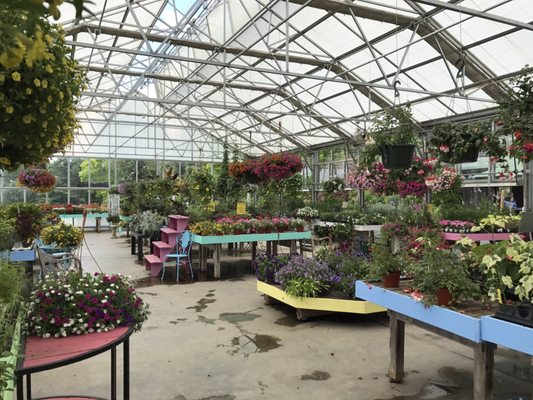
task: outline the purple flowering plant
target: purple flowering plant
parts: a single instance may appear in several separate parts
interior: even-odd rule
[[[339,281],[339,277],[333,273],[326,262],[310,259],[297,254],[292,254],[285,265],[280,268],[275,274],[275,279],[285,291],[288,294],[295,297],[316,297],[321,293],[326,291],[335,283]]]
[[[287,255],[275,255],[264,253],[259,253],[256,258],[252,263],[257,279],[263,282],[270,284],[278,284],[275,278],[276,272],[287,263],[289,256]]]
[[[32,292],[26,306],[28,317],[24,329],[27,335],[36,335],[44,338],[86,334],[94,332],[105,332],[121,326],[130,326],[139,331],[149,315],[148,305],[139,297],[127,278],[121,275],[109,275],[96,273],[92,275],[88,273],[82,274],[73,271],[69,271],[54,277],[47,277],[38,284]]]

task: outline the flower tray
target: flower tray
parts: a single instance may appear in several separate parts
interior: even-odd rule
[[[515,304],[511,305],[505,304],[500,304],[499,308],[493,317],[503,320],[511,322],[528,327],[533,328],[533,304]]]

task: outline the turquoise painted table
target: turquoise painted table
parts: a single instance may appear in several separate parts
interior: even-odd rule
[[[30,249],[13,250],[4,252],[0,252],[0,257],[8,260],[14,262],[26,262],[26,274],[30,274],[33,273],[33,265],[36,257],[34,248],[28,248]]]
[[[277,243],[283,241],[289,241],[291,252],[296,252],[296,240],[311,239],[311,231],[305,231],[303,232],[287,232],[277,233],[255,234],[228,235],[216,236],[203,236],[192,234],[192,242],[197,243],[200,247],[200,271],[207,271],[207,249],[211,247],[214,251],[214,278],[220,278],[220,263],[222,248],[222,244],[233,243],[242,243],[247,242],[252,243],[252,259],[255,259],[257,248],[257,243],[263,241],[267,242],[267,253],[271,251],[277,253]],[[270,243],[274,246],[268,246]]]
[[[101,220],[102,218],[106,219],[108,217],[108,213],[87,213],[87,219],[95,219],[96,231],[96,232],[100,232]],[[72,225],[74,225],[74,220],[77,219],[81,219],[83,218],[83,214],[60,214],[59,217],[63,220],[73,219],[72,220]]]
[[[374,285],[370,285],[361,281],[356,281],[356,296],[381,306],[387,308],[390,319],[390,344],[389,377],[392,382],[402,382],[405,375],[404,371],[405,323],[410,323],[432,332],[472,347],[474,351],[474,387],[473,400],[492,400],[493,382],[493,371],[495,343],[484,341],[482,334],[482,327],[481,318],[477,318],[442,307],[434,306],[429,307],[412,299],[406,295]]]

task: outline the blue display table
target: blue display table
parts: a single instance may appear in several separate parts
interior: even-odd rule
[[[273,247],[267,245],[267,252],[271,251],[275,254],[277,251],[277,243],[281,241],[289,241],[291,252],[296,252],[296,240],[311,239],[311,231],[296,232],[292,231],[291,232],[256,234],[226,235],[214,236],[204,236],[192,234],[192,242],[197,243],[200,247],[200,267],[201,271],[207,271],[207,250],[210,246],[214,251],[214,278],[220,278],[220,264],[222,244],[233,243],[242,243],[247,242],[252,243],[252,259],[255,259],[257,246],[257,242],[264,241],[268,244],[273,244]]]
[[[405,323],[410,323],[432,332],[472,347],[474,351],[474,381],[473,400],[492,400],[493,382],[493,372],[495,343],[483,341],[481,319],[472,317],[443,307],[425,305],[412,299],[408,296],[357,280],[356,285],[356,293],[357,297],[387,308],[390,319],[390,344],[389,377],[392,382],[402,382],[404,377]]]

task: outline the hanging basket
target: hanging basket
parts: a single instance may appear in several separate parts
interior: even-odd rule
[[[443,162],[448,163],[457,163],[476,162],[478,158],[479,152],[479,148],[472,145],[469,149],[464,152],[459,154],[451,153],[442,154],[440,157]]]
[[[412,164],[413,157],[416,145],[391,145],[380,147],[379,149],[384,167],[388,169],[405,169],[409,168]]]

